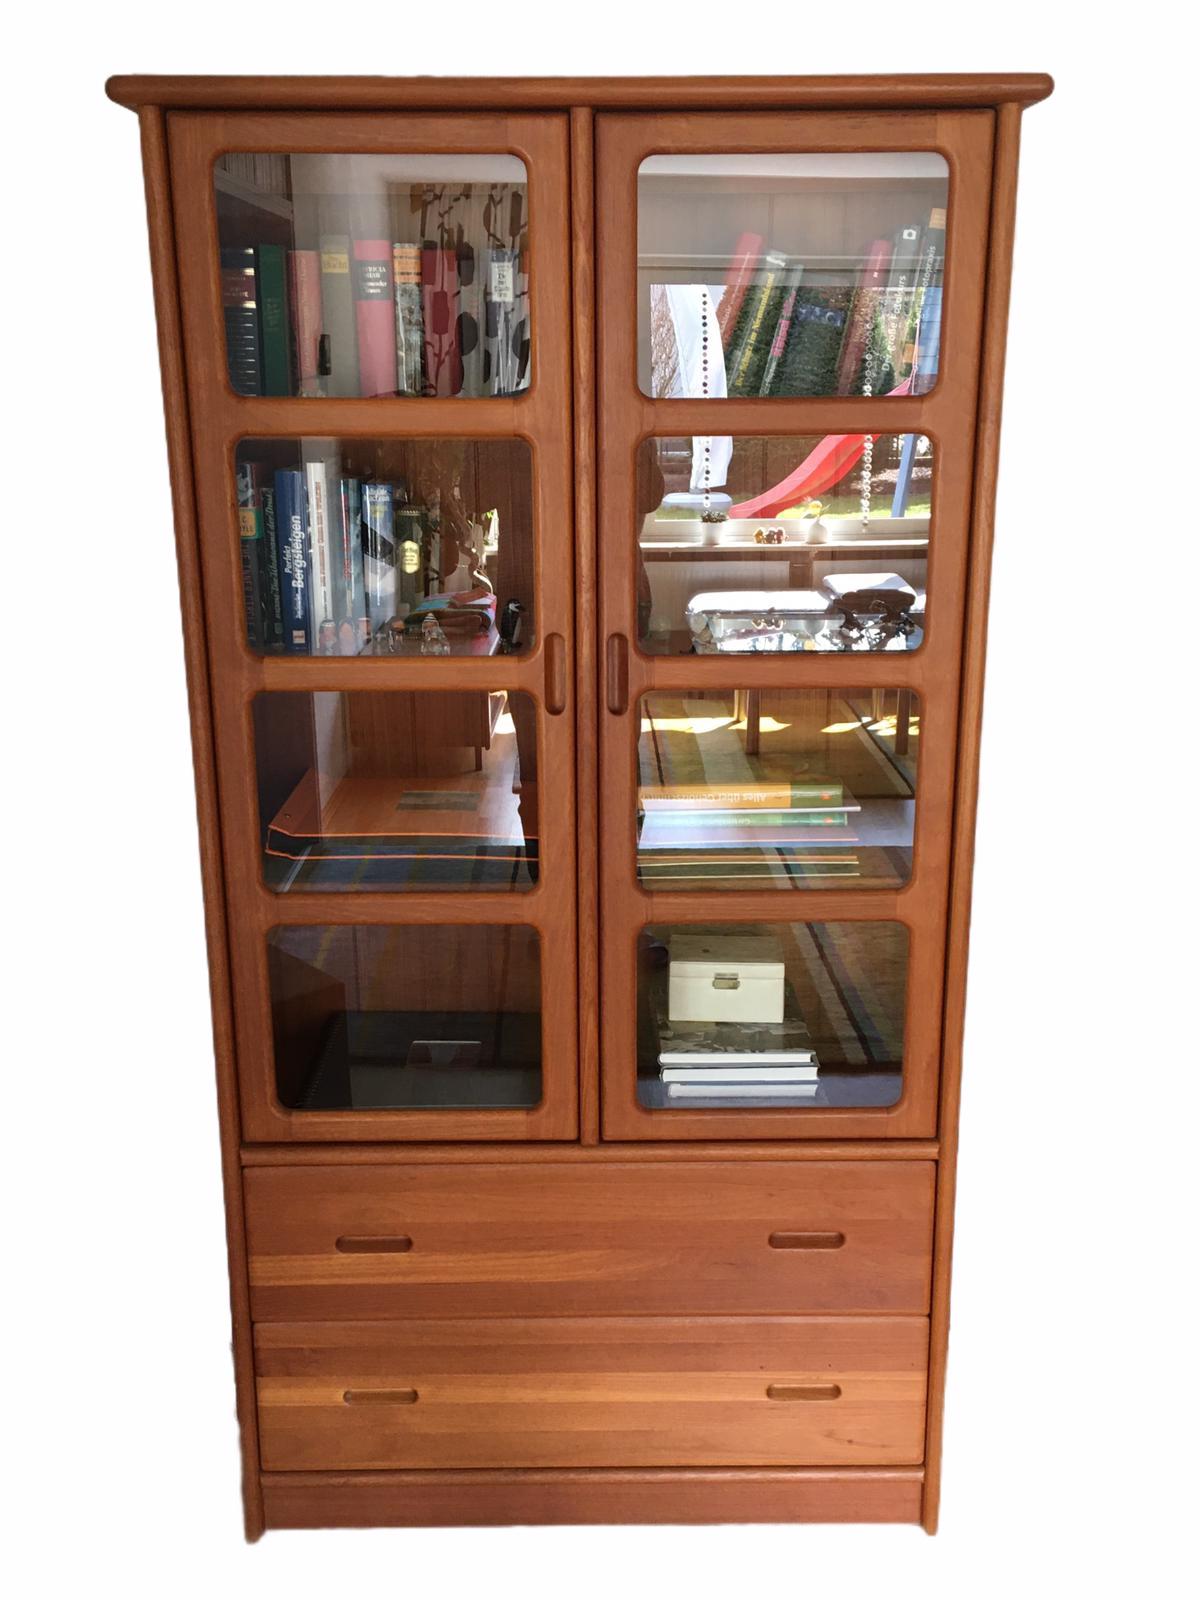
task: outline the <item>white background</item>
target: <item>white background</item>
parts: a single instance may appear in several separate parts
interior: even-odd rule
[[[24,1595],[405,1596],[795,1593],[867,1596],[1182,1592],[1193,1460],[1195,1336],[1182,1302],[1194,1269],[1195,1012],[1196,638],[1200,616],[1194,397],[1198,383],[1194,167],[1184,162],[1185,119],[1195,108],[1194,54],[1154,2],[1124,9],[1026,4],[719,5],[656,0],[589,6],[220,4],[22,8],[31,35],[7,33],[3,356],[6,409],[3,720],[6,891],[3,1277],[8,1296],[3,1412]],[[136,122],[102,95],[112,72],[685,73],[1049,70],[1058,91],[1026,114],[994,580],[974,915],[942,1531],[935,1541],[910,1528],[584,1529],[275,1534],[253,1549],[241,1544],[216,1120],[184,683]]]

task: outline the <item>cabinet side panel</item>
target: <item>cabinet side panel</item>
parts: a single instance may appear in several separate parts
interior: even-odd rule
[[[1006,336],[1011,276],[1021,107],[1011,104],[999,107],[996,124],[982,357],[977,418],[965,637],[961,686],[948,931],[939,1122],[940,1153],[936,1202],[926,1456],[922,1522],[927,1532],[936,1533],[938,1517],[962,1055],[984,672]]]
[[[235,1375],[242,1458],[243,1504],[247,1539],[256,1540],[264,1529],[258,1446],[239,1150],[240,1132],[232,1026],[225,903],[220,866],[221,859],[203,599],[197,537],[186,381],[183,363],[171,191],[165,119],[161,110],[150,106],[139,113],[168,452],[181,597],[181,605],[201,859],[221,1137],[221,1153],[229,1265]]]

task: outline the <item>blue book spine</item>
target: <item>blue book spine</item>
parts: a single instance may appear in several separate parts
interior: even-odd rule
[[[369,633],[369,616],[365,592],[362,532],[362,485],[359,479],[342,477],[338,486],[338,534],[340,541],[341,566],[340,576],[342,609],[339,615],[339,654],[354,654]]]
[[[280,589],[284,628],[283,646],[286,653],[311,654],[313,646],[311,611],[311,577],[308,564],[309,536],[304,472],[296,470],[280,470],[275,473],[276,527]]]
[[[362,484],[362,549],[367,611],[373,636],[385,628],[395,612],[396,594],[396,556],[393,489],[391,484],[370,482]]]

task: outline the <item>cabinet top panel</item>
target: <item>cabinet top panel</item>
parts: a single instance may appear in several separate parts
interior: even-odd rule
[[[631,110],[704,109],[874,109],[991,107],[1006,103],[1031,104],[1048,97],[1054,86],[1049,74],[935,74],[931,75],[872,75],[700,77],[471,78],[355,76],[113,76],[105,85],[111,99],[130,108],[261,110],[407,111],[468,105],[475,109],[563,109],[575,106]]]

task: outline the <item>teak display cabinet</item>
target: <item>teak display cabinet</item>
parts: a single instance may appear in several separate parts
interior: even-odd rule
[[[212,985],[247,1534],[287,1527],[628,1521],[936,1521],[979,720],[1020,113],[1052,88],[1044,76],[676,80],[112,79],[108,92],[141,122],[184,620]],[[713,951],[712,993],[697,1029],[667,983],[684,949]]]

